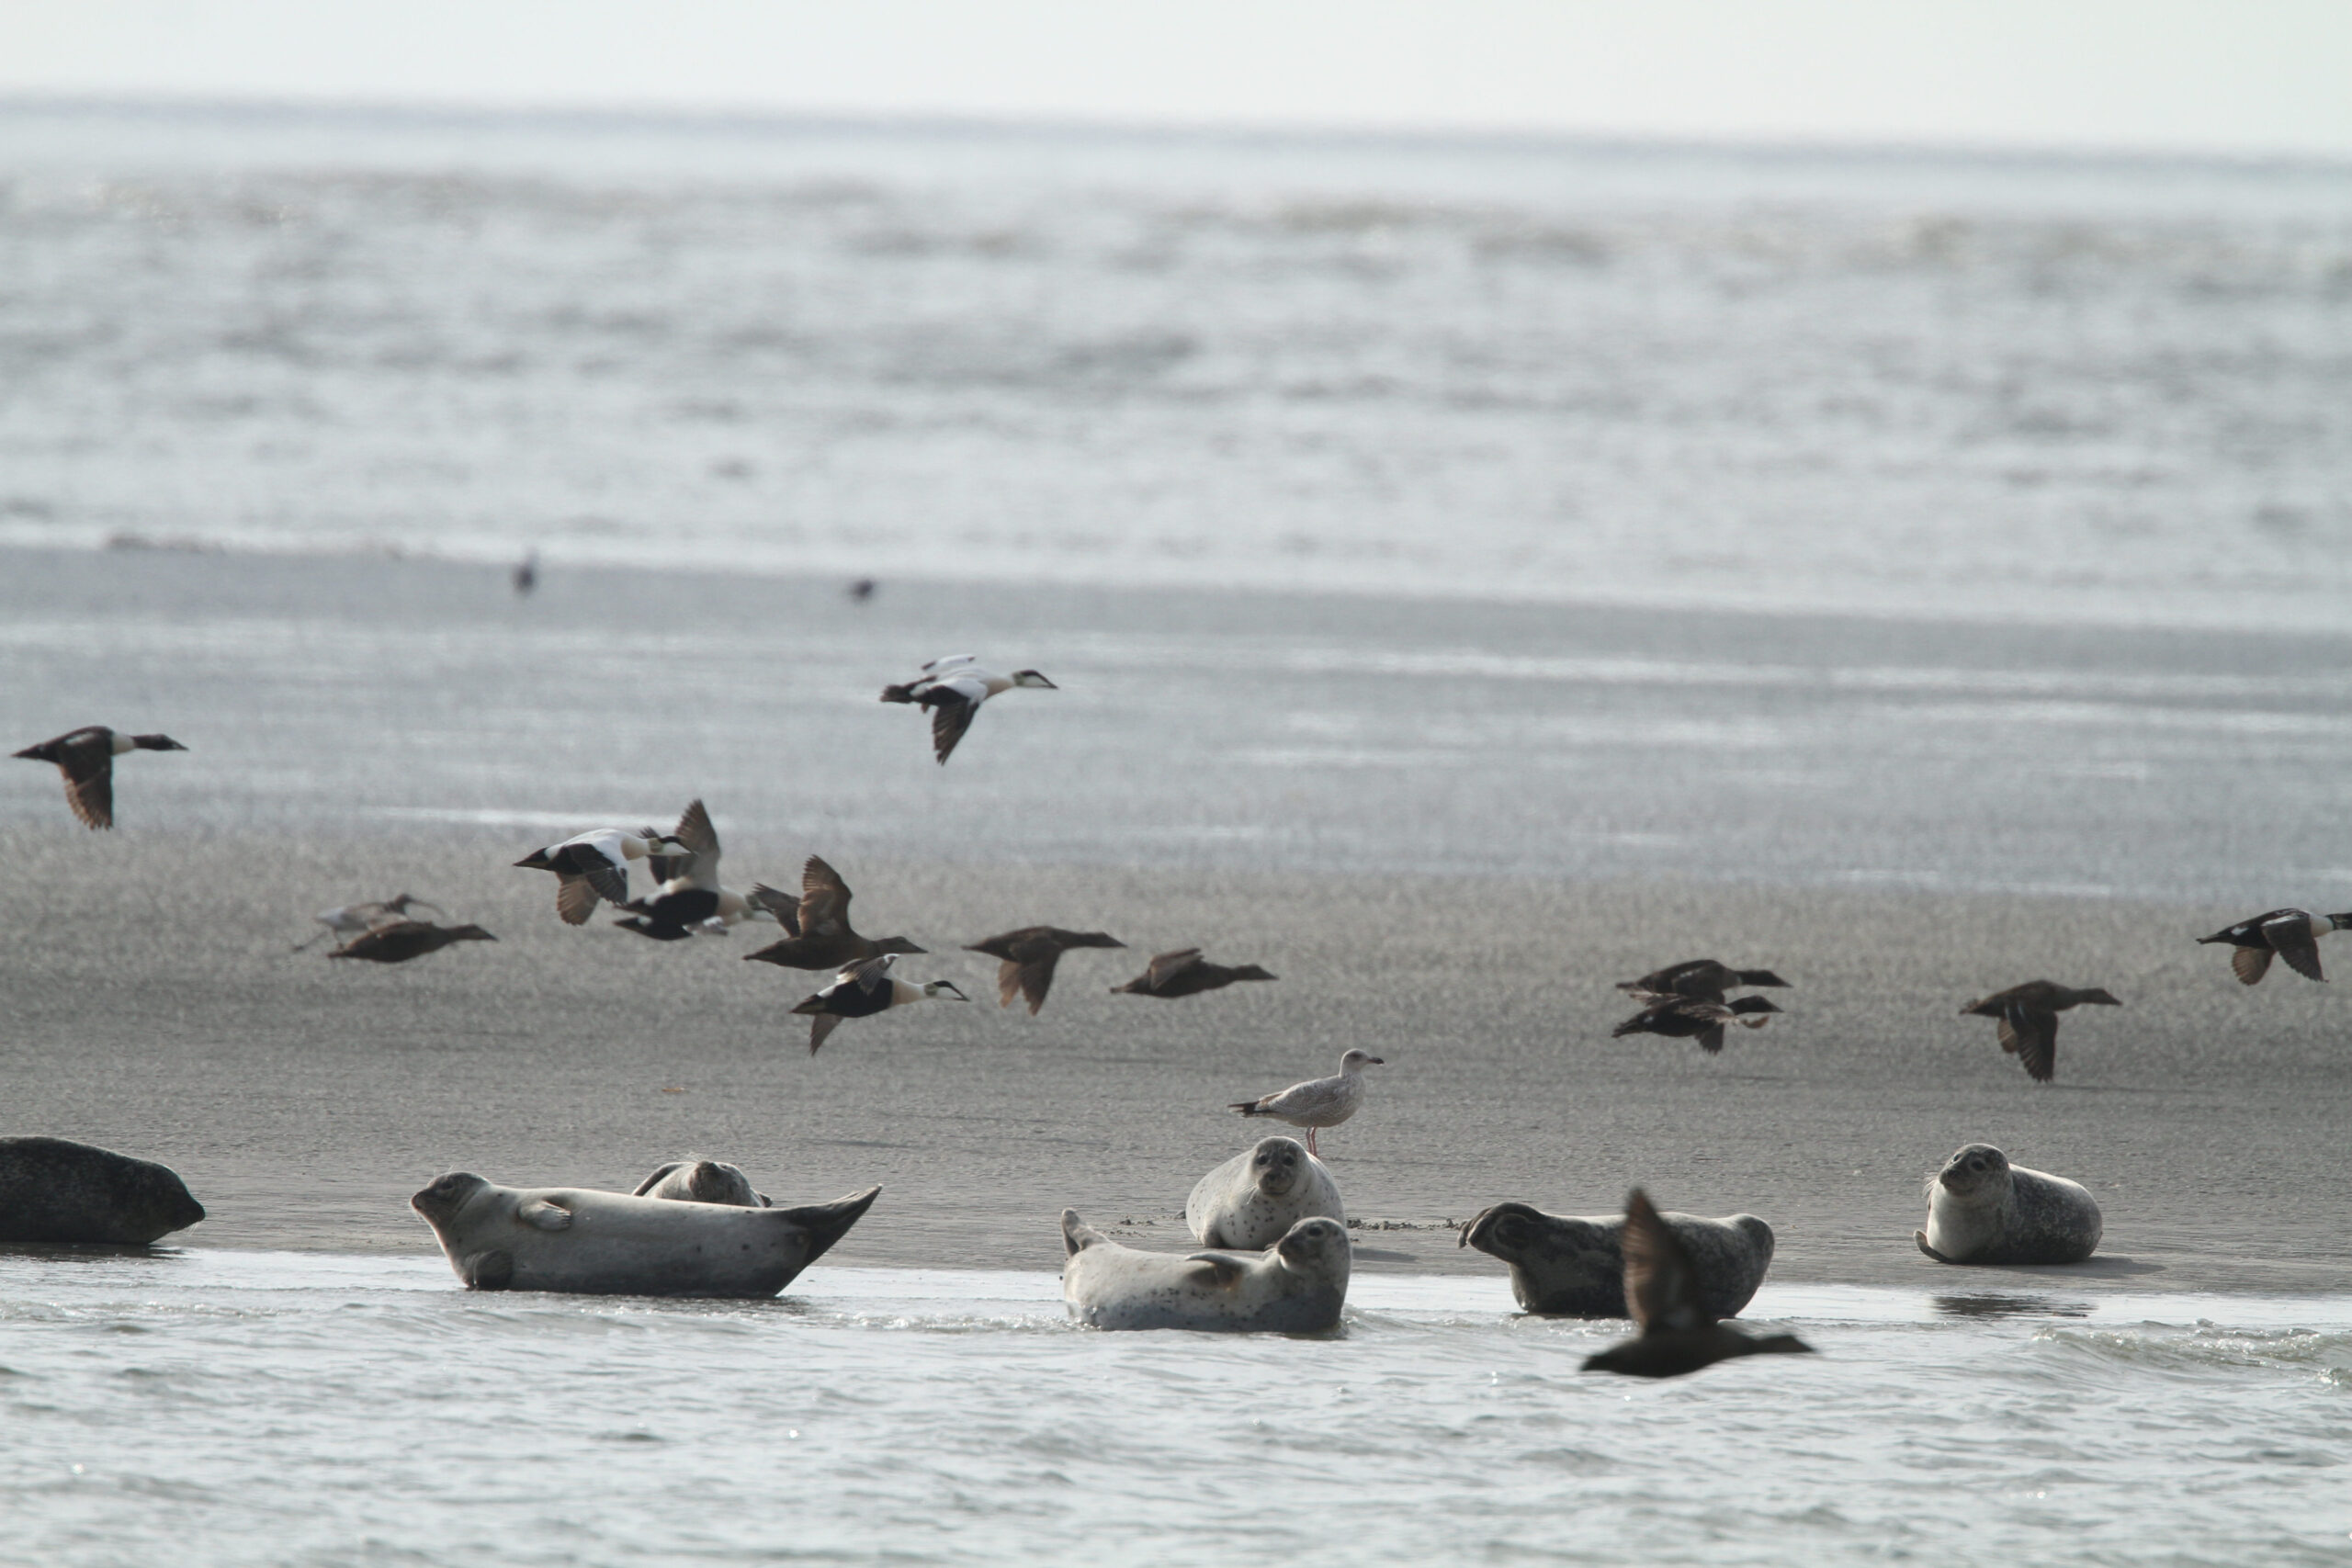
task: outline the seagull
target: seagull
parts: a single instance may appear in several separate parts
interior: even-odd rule
[[[1738,987],[1786,987],[1790,984],[1770,970],[1736,970],[1710,958],[1679,963],[1634,980],[1618,983],[1616,988],[1645,999],[1660,1000],[1679,996],[1722,1003],[1727,991]]]
[[[2264,978],[2274,954],[2286,962],[2290,968],[2314,981],[2325,981],[2317,950],[2317,937],[2329,931],[2352,929],[2352,912],[2324,915],[2290,907],[2257,915],[2199,941],[2200,944],[2221,942],[2233,945],[2232,965],[2240,983],[2251,987]]]
[[[1749,1029],[1762,1028],[1768,1021],[1764,1016],[1783,1010],[1762,998],[1743,997],[1728,1004],[1688,996],[1669,996],[1617,1025],[1611,1032],[1611,1039],[1635,1033],[1649,1033],[1673,1038],[1694,1038],[1708,1055],[1718,1055],[1724,1047],[1725,1024],[1736,1021]]]
[[[628,903],[627,863],[662,854],[670,840],[649,828],[635,836],[609,828],[590,830],[537,851],[514,863],[515,867],[548,870],[558,874],[557,909],[567,924],[581,925],[588,921],[600,897],[620,906]]]
[[[1961,1016],[1977,1015],[1999,1019],[1996,1035],[2004,1052],[2018,1055],[2028,1073],[2037,1082],[2050,1082],[2054,1075],[2056,1013],[2085,1003],[2120,1006],[2120,1000],[2103,988],[2071,988],[2042,979],[2016,986],[1964,1005]]]
[[[1007,678],[979,667],[974,655],[952,655],[923,664],[918,678],[909,683],[886,685],[879,699],[885,703],[917,704],[931,710],[936,761],[944,766],[985,700],[1016,688],[1059,689],[1036,670],[1021,670]]]
[[[1126,945],[1101,931],[1079,932],[1046,926],[1034,926],[1002,933],[968,945],[966,949],[1000,959],[1001,1007],[1010,1007],[1017,994],[1025,997],[1031,1016],[1035,1016],[1041,1009],[1052,983],[1058,957],[1074,947],[1123,948]]]
[[[326,930],[292,947],[294,952],[304,951],[326,935],[346,940],[379,925],[406,918],[406,912],[412,906],[421,906],[446,919],[447,912],[436,905],[404,892],[386,900],[360,902],[324,910],[313,918]]]
[[[1363,1068],[1371,1065],[1385,1065],[1385,1060],[1360,1049],[1350,1049],[1343,1056],[1337,1076],[1302,1082],[1253,1101],[1234,1103],[1227,1107],[1246,1117],[1271,1117],[1307,1130],[1307,1148],[1310,1155],[1317,1154],[1316,1134],[1318,1129],[1337,1126],[1351,1118],[1362,1105],[1365,1091]]]
[[[117,732],[105,726],[88,726],[17,751],[15,757],[55,763],[63,777],[67,801],[75,817],[89,829],[112,829],[112,759],[134,750],[187,750],[184,745],[163,734],[130,735]]]
[[[843,968],[830,984],[792,1008],[792,1013],[812,1017],[808,1048],[812,1056],[843,1019],[871,1017],[891,1008],[931,999],[970,999],[951,982],[941,980],[920,985],[892,977],[888,972],[898,954],[886,953]]]
[[[1630,1193],[1622,1237],[1624,1290],[1628,1315],[1637,1326],[1637,1336],[1585,1359],[1581,1369],[1661,1379],[1690,1372],[1724,1359],[1759,1354],[1814,1353],[1811,1347],[1792,1334],[1756,1337],[1711,1317],[1701,1304],[1696,1270],[1690,1256],[1640,1189]]]
[[[1200,947],[1195,947],[1157,954],[1151,959],[1145,974],[1125,984],[1111,987],[1112,994],[1132,994],[1174,998],[1227,987],[1238,981],[1273,981],[1278,977],[1256,964],[1228,966],[1204,963]]]
[[[679,941],[695,933],[720,934],[745,919],[778,918],[771,901],[783,897],[759,884],[751,897],[722,886],[718,878],[720,843],[702,799],[690,801],[671,835],[659,835],[651,829],[643,829],[649,839],[659,836],[684,848],[684,854],[654,854],[648,857],[648,869],[662,884],[651,897],[630,900],[622,906],[632,917],[614,923],[658,941]]]
[[[371,928],[325,955],[332,959],[359,959],[386,964],[401,964],[458,942],[472,941],[493,942],[497,939],[478,925],[441,926],[421,921],[402,919]]]
[[[801,969],[838,971],[863,961],[886,954],[922,953],[926,951],[902,936],[874,940],[859,935],[848,923],[852,893],[834,868],[820,857],[811,854],[804,865],[803,892],[796,906],[787,894],[756,884],[752,897],[763,901],[790,935],[744,956],[748,960],[757,960]]]

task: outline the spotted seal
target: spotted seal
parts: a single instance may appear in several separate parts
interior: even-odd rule
[[[1065,1297],[1074,1316],[1089,1325],[1105,1329],[1187,1329],[1209,1331],[1313,1333],[1334,1328],[1340,1319],[1351,1261],[1350,1241],[1341,1224],[1322,1216],[1300,1220],[1271,1247],[1261,1252],[1207,1251],[1183,1255],[1147,1252],[1119,1245],[1081,1221],[1075,1210],[1064,1210],[1062,1223],[1068,1257],[1063,1277]]]
[[[633,1195],[676,1201],[697,1201],[751,1208],[771,1207],[771,1200],[755,1190],[742,1169],[731,1164],[698,1158],[672,1162],[658,1168],[635,1189]]]
[[[1195,1238],[1205,1247],[1259,1249],[1274,1244],[1300,1219],[1320,1216],[1346,1222],[1339,1189],[1328,1168],[1292,1137],[1272,1135],[1212,1169],[1196,1184],[1188,1200],[1184,1217]]]
[[[466,1172],[442,1176],[410,1201],[434,1230],[457,1275],[470,1288],[585,1293],[750,1298],[773,1296],[845,1234],[874,1202],[878,1187],[828,1203],[791,1209],[740,1207],[576,1189],[509,1189]]]
[[[0,1243],[143,1246],[206,1219],[206,1212],[175,1172],[164,1165],[70,1140],[38,1135],[0,1137]]]
[[[1504,1202],[1484,1211],[1463,1226],[1458,1244],[1495,1256],[1510,1266],[1514,1293],[1523,1310],[1532,1314],[1597,1318],[1622,1317],[1626,1313],[1622,1247],[1623,1215],[1577,1217],[1550,1214],[1521,1202]],[[1711,1318],[1733,1317],[1748,1303],[1764,1279],[1774,1251],[1774,1232],[1765,1221],[1747,1213],[1714,1219],[1668,1212],[1660,1216],[1697,1270],[1699,1303]]]
[[[1956,1151],[1927,1185],[1930,1211],[1926,1230],[1914,1233],[1919,1250],[1938,1261],[1953,1264],[2064,1264],[2082,1261],[2092,1255],[2103,1233],[2099,1206],[2083,1186],[2072,1180],[2010,1164],[2000,1148],[1974,1143]]]

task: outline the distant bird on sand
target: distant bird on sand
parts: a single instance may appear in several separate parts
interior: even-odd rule
[[[1351,1049],[1342,1056],[1339,1073],[1332,1077],[1306,1081],[1252,1101],[1233,1103],[1228,1107],[1245,1117],[1270,1117],[1306,1130],[1308,1154],[1317,1154],[1317,1130],[1336,1126],[1349,1120],[1362,1105],[1366,1089],[1362,1070],[1367,1066],[1385,1065],[1384,1060],[1361,1049]]]
[[[646,838],[661,837],[684,850],[679,853],[656,853],[647,856],[648,871],[661,882],[655,894],[623,904],[629,916],[615,924],[658,941],[679,941],[695,934],[721,934],[748,919],[777,918],[776,906],[785,897],[758,884],[750,897],[722,886],[718,878],[721,852],[718,838],[702,799],[690,801],[672,833],[663,836],[650,827],[642,831]]]
[[[1635,980],[1617,983],[1617,988],[1639,998],[1659,1000],[1675,995],[1721,1003],[1729,990],[1741,987],[1786,987],[1790,984],[1770,970],[1736,970],[1710,958],[1683,962],[1652,973]]]
[[[860,578],[850,583],[846,591],[848,596],[853,602],[862,604],[871,600],[879,586],[873,578]]]
[[[1696,1270],[1687,1251],[1640,1189],[1630,1193],[1621,1243],[1627,1313],[1637,1327],[1637,1336],[1586,1359],[1581,1369],[1651,1378],[1670,1377],[1694,1371],[1724,1359],[1760,1354],[1813,1353],[1810,1346],[1791,1334],[1757,1337],[1713,1319],[1703,1307]]]
[[[917,680],[902,684],[887,685],[879,697],[885,703],[917,704],[931,711],[936,760],[944,766],[985,700],[1016,688],[1059,689],[1036,670],[1021,670],[1008,677],[982,669],[973,655],[956,655],[935,660],[922,666]]]
[[[761,885],[754,887],[753,897],[761,900],[789,933],[786,938],[745,955],[746,959],[811,970],[841,970],[865,960],[891,953],[922,953],[926,951],[902,935],[873,941],[854,931],[848,914],[853,895],[835,869],[819,856],[811,855],[804,865],[803,892],[796,907],[787,895]]]
[[[2035,980],[2005,989],[1962,1006],[1961,1016],[1986,1016],[1999,1020],[1996,1034],[2004,1052],[2016,1055],[2035,1082],[2050,1082],[2054,1076],[2056,1014],[2085,1003],[2120,1006],[2120,1000],[2103,988],[2070,988],[2047,980]]]
[[[300,953],[328,935],[345,940],[380,925],[389,924],[405,919],[411,907],[421,906],[446,919],[447,912],[436,905],[402,891],[387,900],[360,902],[324,910],[313,918],[325,929],[291,949]]]
[[[497,939],[478,925],[439,926],[428,922],[402,919],[372,928],[326,954],[332,959],[358,959],[385,964],[401,964],[462,941],[493,942]]]
[[[1198,947],[1155,954],[1143,976],[1111,988],[1112,994],[1131,994],[1173,998],[1224,987],[1238,981],[1274,981],[1278,977],[1257,964],[1229,966],[1205,963]]]
[[[1690,996],[1671,996],[1617,1025],[1611,1032],[1611,1039],[1642,1032],[1680,1039],[1695,1039],[1706,1054],[1718,1055],[1724,1047],[1726,1025],[1735,1021],[1750,1030],[1764,1027],[1769,1016],[1783,1010],[1761,997],[1742,997],[1728,1004]]]
[[[844,968],[831,983],[793,1007],[792,1013],[812,1017],[808,1048],[812,1056],[843,1019],[869,1017],[890,1009],[930,999],[970,999],[949,981],[934,981],[920,985],[892,977],[888,972],[898,954],[887,953]]]
[[[2198,939],[2200,943],[2227,943],[2234,948],[2231,964],[2241,984],[2252,987],[2265,977],[2274,953],[2295,971],[2314,981],[2325,981],[2317,949],[2317,937],[2334,931],[2352,929],[2352,912],[2326,915],[2288,907],[2253,917],[2208,937]]]
[[[134,750],[187,750],[187,747],[162,734],[132,735],[119,733],[104,726],[89,726],[15,752],[15,757],[55,763],[63,778],[67,801],[77,818],[91,829],[112,829],[112,759]]]
[[[966,950],[983,953],[1001,960],[999,977],[1001,1007],[1010,1007],[1017,995],[1025,997],[1032,1017],[1041,1010],[1052,983],[1057,961],[1063,953],[1074,948],[1124,948],[1125,944],[1101,931],[1080,932],[1046,926],[1034,926],[1003,933],[967,946]]]
[[[531,551],[514,568],[511,579],[514,591],[518,597],[528,597],[537,587],[538,558],[535,551]]]
[[[627,863],[685,848],[648,828],[634,835],[609,828],[590,830],[538,850],[514,863],[516,867],[551,871],[558,876],[557,908],[565,922],[575,926],[586,923],[600,899],[625,906],[628,900]]]

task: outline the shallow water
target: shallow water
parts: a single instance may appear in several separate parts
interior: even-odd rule
[[[817,1268],[779,1302],[714,1303],[466,1294],[439,1260],[188,1250],[151,1257],[0,1255],[0,1558],[48,1563],[613,1563],[769,1561],[969,1562],[1086,1555],[1103,1562],[1229,1562],[1244,1551],[1311,1562],[1850,1562],[1971,1560],[2070,1563],[2340,1563],[2352,1554],[2352,1299],[2075,1293],[2062,1280],[1926,1297],[1902,1291],[1766,1286],[1749,1316],[1806,1336],[1819,1358],[1745,1361],[1656,1386],[1578,1375],[1578,1360],[1623,1328],[1515,1316],[1503,1279],[1359,1278],[1342,1334],[1315,1338],[1094,1334],[1068,1325],[1053,1275]]]

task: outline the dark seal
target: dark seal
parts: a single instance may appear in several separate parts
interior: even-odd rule
[[[92,1244],[143,1246],[204,1220],[206,1212],[174,1171],[163,1165],[73,1141],[45,1136],[0,1137],[0,1244]]]
[[[1492,1255],[1510,1265],[1514,1293],[1523,1310],[1532,1314],[1614,1319],[1627,1315],[1622,1244],[1624,1224],[1622,1214],[1578,1217],[1550,1214],[1524,1203],[1506,1201],[1484,1212],[1464,1225],[1458,1244]],[[1711,1318],[1733,1317],[1748,1303],[1764,1278],[1774,1250],[1774,1235],[1767,1222],[1747,1213],[1717,1220],[1670,1212],[1660,1217],[1695,1268],[1699,1302]]]

